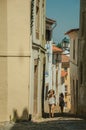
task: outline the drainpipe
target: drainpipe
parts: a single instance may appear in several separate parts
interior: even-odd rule
[[[57,22],[55,22],[53,28],[52,26],[51,30],[52,32],[57,25]],[[51,36],[52,38],[52,35]]]
[[[57,22],[55,22],[53,28],[52,26],[52,30],[57,26]]]

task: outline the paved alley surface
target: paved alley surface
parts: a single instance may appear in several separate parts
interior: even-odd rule
[[[86,120],[85,120],[78,118],[73,118],[69,117],[71,118],[63,117],[56,117],[54,118],[49,118],[37,120],[27,122],[17,123],[12,123],[14,122],[9,123],[7,122],[3,124],[2,122],[0,125],[0,130],[86,130]]]

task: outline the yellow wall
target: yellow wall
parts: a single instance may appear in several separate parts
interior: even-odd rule
[[[17,111],[18,117],[21,118],[23,114],[23,112],[26,108],[26,113],[30,112],[28,111],[29,107],[28,105],[29,103],[29,59],[28,57],[24,58],[26,57],[18,57],[12,58],[14,57],[9,57],[8,60],[8,119],[10,115],[12,117],[10,118],[15,118],[14,113],[14,111]]]
[[[8,90],[7,92],[8,87],[7,80],[7,58],[5,57],[0,57],[0,121],[4,121],[6,119],[7,113],[7,96]]]
[[[30,57],[30,0],[0,0],[0,121],[6,121],[12,119],[13,119],[14,115],[13,115],[15,112],[15,118],[17,117],[17,113],[19,118],[22,117],[22,113],[24,115],[28,113],[28,111],[29,105],[28,107],[29,101],[29,77],[30,69],[29,71]]]
[[[7,0],[0,0],[0,55],[2,55],[6,54],[7,48],[7,7],[6,3],[7,5]]]
[[[7,14],[6,10],[7,10],[6,4],[6,0],[2,1],[4,0],[0,0],[0,121],[2,121],[6,119],[7,113],[7,86],[8,88],[7,83],[7,58],[5,57],[1,57],[6,54],[7,50]]]
[[[29,1],[27,0],[8,0],[7,5],[7,20],[8,28],[7,32],[8,38],[8,54],[15,55],[28,55],[29,53],[29,42],[30,38],[29,40],[30,30],[30,6],[29,8],[30,4],[30,0]]]
[[[68,72],[67,76],[67,80],[66,78],[65,83],[68,87],[66,88],[68,89],[67,92],[68,95],[66,101],[67,99],[67,108],[69,112],[71,109],[71,94],[70,81],[70,68],[68,68],[67,74]]]

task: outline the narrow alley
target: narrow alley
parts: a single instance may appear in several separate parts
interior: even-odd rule
[[[65,0],[65,2],[60,0],[0,0],[0,130],[86,130],[86,0]]]
[[[23,122],[15,123],[11,122],[11,123],[0,124],[0,130],[49,130],[47,129],[52,130],[86,130],[86,120],[78,117],[71,117],[73,116],[69,117],[63,116],[57,116],[59,117],[51,118],[46,118],[44,119],[42,118],[38,120],[35,120],[27,122]]]

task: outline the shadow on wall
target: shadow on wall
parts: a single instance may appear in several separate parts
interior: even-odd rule
[[[27,108],[25,108],[22,113],[21,118],[18,114],[17,109],[14,109],[13,114],[13,119],[11,119],[11,118],[10,116],[10,120],[12,120],[15,122],[26,121],[30,121],[31,120],[31,116],[28,112]]]

